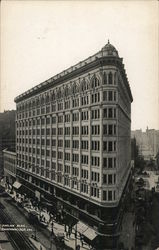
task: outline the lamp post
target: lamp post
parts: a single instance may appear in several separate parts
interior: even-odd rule
[[[51,228],[50,241],[50,250],[52,250],[52,244],[53,246],[52,242],[53,244],[53,236],[54,232],[53,231],[53,224],[54,226],[53,219],[51,223]]]
[[[75,229],[75,250],[77,249],[77,224],[76,222]]]

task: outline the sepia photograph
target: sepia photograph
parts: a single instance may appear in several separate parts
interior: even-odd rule
[[[1,0],[1,41],[0,110],[0,250],[159,250],[159,1],[155,0],[78,1],[36,0]]]

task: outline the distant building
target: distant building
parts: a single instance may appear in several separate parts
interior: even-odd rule
[[[3,150],[7,148],[8,150],[15,151],[15,111],[13,110],[9,111],[5,111],[2,113],[0,113],[0,178],[2,177],[4,172],[3,169]]]
[[[4,151],[3,149],[3,154],[4,170],[4,176],[6,185],[11,186],[13,185],[16,179],[16,152],[8,151],[6,148]]]
[[[41,198],[51,203],[56,198],[58,209],[65,214],[85,223],[90,227],[90,233],[85,237],[90,237],[91,232],[93,236],[92,240],[96,237],[96,241],[101,248],[107,246],[111,247],[116,244],[116,240],[119,235],[123,212],[124,200],[129,187],[129,183],[131,178],[131,103],[133,100],[122,58],[120,58],[116,49],[108,42],[99,52],[85,60],[73,66],[15,98],[17,111],[16,122],[16,132],[17,174],[18,180],[35,194],[36,192],[40,192]]]
[[[156,156],[159,151],[159,130],[152,129],[148,129],[147,127],[146,132],[142,132],[141,128],[140,130],[131,131],[131,138],[135,138],[139,149],[139,154],[143,156],[145,161],[146,160],[148,161],[151,159],[155,159]]]

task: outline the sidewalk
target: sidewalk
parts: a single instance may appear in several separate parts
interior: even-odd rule
[[[58,234],[63,235],[64,235],[64,239],[65,245],[69,248],[73,249],[74,250],[76,245],[80,245],[80,250],[89,250],[90,248],[88,244],[84,242],[83,243],[83,247],[80,240],[79,232],[78,234],[77,232],[77,240],[75,237],[75,229],[73,228],[70,236],[69,238],[66,234],[64,225],[58,224],[54,219],[53,222],[53,231],[56,237]],[[48,224],[46,228],[50,231],[50,235],[52,231],[52,220],[50,220],[50,216],[48,212],[44,209],[45,210],[39,211],[37,208],[36,211],[40,213],[41,216],[43,216],[43,218],[46,224]],[[29,239],[36,245],[38,250],[46,250],[46,248],[41,243],[37,241],[32,238]],[[16,197],[15,192],[12,194],[11,194],[8,192],[7,192],[11,198],[16,199],[14,200],[18,202],[18,200]],[[25,209],[27,208],[22,208]],[[28,211],[30,210],[29,208]],[[7,189],[6,191],[8,191]],[[41,247],[43,248],[40,248]]]
[[[37,241],[34,239],[30,237],[29,239],[37,249],[38,250],[46,250],[46,248],[38,241]]]

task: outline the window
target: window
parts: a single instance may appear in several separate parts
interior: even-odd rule
[[[82,126],[82,135],[88,135],[88,126]]]
[[[101,181],[100,180],[100,174],[96,172],[92,171],[91,174],[91,180],[97,182]]]
[[[109,152],[115,152],[116,150],[116,141],[104,141],[103,144],[103,150]]]
[[[61,116],[58,116],[58,123],[63,123],[63,115],[59,115]]]
[[[65,160],[70,161],[70,153],[65,153]]]
[[[58,147],[63,147],[63,140],[58,140]]]
[[[107,76],[106,72],[104,72],[103,81],[104,79],[104,84],[107,84]]]
[[[113,77],[111,71],[108,76],[108,84],[113,84]]]
[[[52,119],[52,124],[55,124],[56,122],[56,116],[53,116]]]
[[[89,194],[88,193],[88,185],[84,183],[81,183],[81,192]]]
[[[46,139],[46,145],[49,146],[50,146],[50,139]]]
[[[79,147],[79,141],[77,140],[73,140],[72,144],[73,142],[73,147],[74,149],[78,149]]]
[[[103,134],[106,135],[116,135],[116,124],[105,124],[107,125],[103,125]]]
[[[65,176],[64,179],[64,185],[66,186],[70,186],[70,182],[69,178]]]
[[[65,109],[70,109],[70,100],[66,100],[65,103]]]
[[[63,152],[59,151],[58,152],[58,159],[62,159],[63,157]]]
[[[79,169],[75,167],[72,167],[72,175],[77,176],[79,176]]]
[[[56,128],[52,128],[52,135],[56,135]]]
[[[65,135],[70,135],[70,127],[65,127]]]
[[[88,165],[88,155],[81,155],[81,163],[84,164]]]
[[[72,157],[73,162],[79,162],[79,155],[77,154],[73,154]]]
[[[55,147],[56,145],[56,140],[54,139],[52,139],[52,146]]]
[[[61,102],[59,103],[58,104],[58,108],[59,112],[61,110],[63,110],[63,103]]]
[[[112,191],[109,190],[108,193],[108,201],[112,201]]]
[[[91,159],[92,165],[95,166],[99,166],[100,164],[100,157],[92,156]]]
[[[87,105],[89,104],[89,100],[88,96],[82,96],[81,99],[81,104],[82,106]]]
[[[79,98],[74,98],[72,101],[72,105],[73,109],[74,107],[78,107],[79,105]]]
[[[72,131],[73,135],[79,135],[79,127],[74,127],[76,126],[72,127]]]
[[[72,121],[79,121],[79,113],[75,112],[77,113],[73,113],[72,119],[74,120]]]
[[[88,179],[88,170],[82,169],[81,172],[81,177],[85,179]]]
[[[91,196],[99,198],[99,188],[93,187],[91,187]]]
[[[88,120],[89,119],[88,115],[88,111],[82,111],[81,116],[81,120],[83,121],[84,120]]]
[[[61,171],[59,172],[63,171],[63,165],[60,163],[58,163],[57,166],[57,171]]]
[[[64,171],[66,174],[70,174],[70,166],[66,165],[64,167]]]
[[[50,150],[46,150],[46,156],[48,156],[49,158],[50,154]]]
[[[52,158],[56,158],[56,151],[52,151]]]
[[[58,129],[58,135],[63,135],[63,128],[61,127],[59,128]]]
[[[56,104],[52,104],[52,112],[55,112],[56,110]]]
[[[46,120],[46,124],[50,124],[50,117],[47,117]]]
[[[70,114],[65,114],[65,122],[70,122]]]
[[[65,140],[65,148],[70,148],[70,140]]]
[[[92,88],[95,88],[99,86],[100,85],[99,80],[97,77],[93,76],[92,83]]]
[[[52,169],[56,169],[56,162],[52,162]]]
[[[103,200],[107,200],[107,191],[103,191]]]
[[[103,101],[107,101],[111,102],[112,101],[116,101],[116,91],[110,90],[108,91],[104,91],[103,94]]]
[[[100,110],[98,109],[94,110],[91,111],[92,119],[99,119],[100,117]]]
[[[100,93],[99,92],[97,93],[93,93],[91,97],[91,102],[94,103],[100,102]]]
[[[108,185],[112,184],[113,183],[112,180],[112,174],[108,174]]]
[[[100,149],[100,142],[98,141],[92,141],[92,150],[99,151]]]
[[[100,125],[92,125],[92,135],[99,135],[100,133]]]
[[[46,106],[46,113],[50,113],[50,106]]]
[[[88,141],[82,140],[81,143],[81,148],[84,149],[88,150]]]
[[[50,135],[50,128],[47,128],[46,131],[46,135]]]

